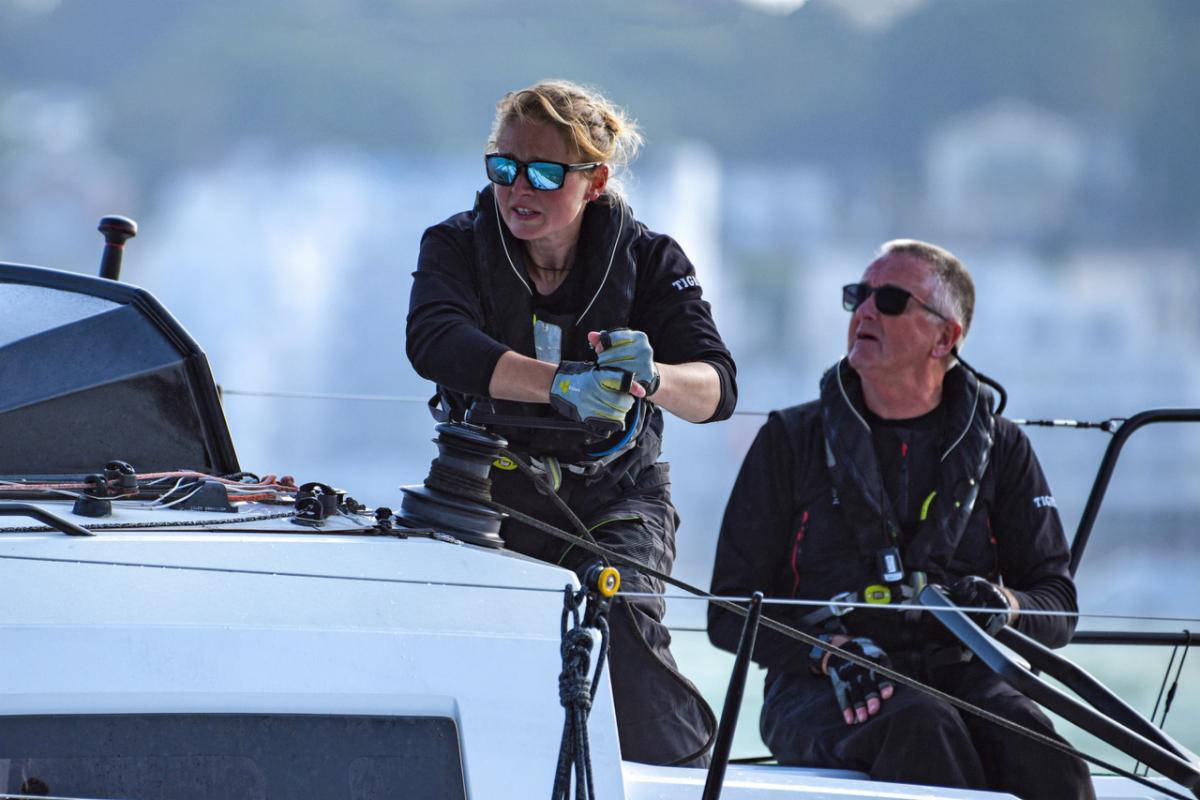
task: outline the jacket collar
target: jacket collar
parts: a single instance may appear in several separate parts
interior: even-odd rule
[[[944,424],[939,434],[940,465],[938,485],[928,521],[920,526],[916,537],[904,553],[907,570],[922,569],[934,580],[942,580],[970,517],[989,458],[993,441],[994,419],[991,413],[991,393],[961,365],[948,370],[943,385]],[[822,429],[826,447],[826,462],[838,501],[864,556],[871,556],[882,547],[899,544],[900,526],[884,485],[866,416],[860,378],[844,357],[822,376],[820,400]]]
[[[620,291],[626,304],[632,301],[634,282],[631,278],[636,263],[628,254],[636,234],[636,226],[628,206],[607,194],[588,204],[584,210],[574,268],[583,272],[587,302],[573,322],[577,327],[596,311],[603,292]],[[534,291],[529,275],[521,242],[511,233],[500,214],[493,187],[489,184],[477,194],[474,214],[477,246],[480,250],[480,259],[491,274],[491,282],[499,289],[511,292],[519,288],[527,298],[532,298]]]

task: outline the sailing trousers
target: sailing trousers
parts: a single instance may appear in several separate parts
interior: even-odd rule
[[[666,608],[662,597],[617,598],[609,613],[610,643],[608,666],[623,759],[651,764],[705,766],[716,725],[715,716],[692,683],[680,674],[670,650],[671,634],[662,622]],[[592,532],[598,544],[668,574],[675,558],[675,531],[679,520],[671,502],[668,464],[658,463],[639,469],[638,474],[608,485],[586,484],[583,479],[565,473],[558,494]],[[511,519],[506,519],[500,533],[508,549],[581,572],[600,557]],[[492,492],[494,500],[573,534],[577,533],[550,497],[539,493],[524,474],[492,469]],[[664,593],[663,583],[618,563],[622,592]]]
[[[1095,794],[1085,763],[907,686],[896,686],[893,698],[883,702],[880,712],[865,723],[846,726],[827,677],[802,673],[780,674],[768,688],[761,719],[761,732],[768,747],[781,763],[858,770],[877,780],[1009,792],[1025,800],[1094,800]],[[933,686],[993,713],[1063,742],[1042,710],[977,660],[936,669],[924,676]]]

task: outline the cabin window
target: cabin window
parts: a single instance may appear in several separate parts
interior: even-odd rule
[[[174,798],[178,800],[263,800],[270,797],[360,800],[371,798],[464,798],[465,791],[457,726],[450,718],[416,717],[234,714],[142,714],[138,715],[60,715],[0,717],[0,792],[100,798]]]

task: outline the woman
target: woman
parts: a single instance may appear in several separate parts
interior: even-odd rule
[[[728,419],[736,402],[735,366],[715,327],[692,266],[676,242],[636,222],[617,189],[614,173],[632,159],[641,140],[633,122],[599,94],[565,81],[544,81],[501,98],[484,156],[490,185],[477,194],[475,207],[428,229],[423,236],[407,324],[407,352],[418,374],[437,383],[443,414],[488,425],[546,474],[558,494],[589,527],[598,543],[668,573],[674,560],[677,517],[670,498],[668,465],[658,462],[664,409],[693,423]],[[674,666],[661,598],[619,601],[611,613],[611,677],[624,758],[659,764],[704,764],[715,724],[711,710]],[[492,490],[495,500],[562,528],[570,527],[554,504],[509,464],[496,463]],[[595,559],[537,531],[507,519],[500,533],[508,548],[579,571]],[[662,583],[622,567],[622,590],[662,593]]]

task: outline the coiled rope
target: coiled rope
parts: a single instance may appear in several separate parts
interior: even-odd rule
[[[609,644],[609,630],[607,620],[608,603],[596,597],[589,597],[586,588],[575,592],[569,584],[564,588],[564,607],[561,620],[561,642],[562,668],[559,678],[559,698],[566,712],[552,796],[552,800],[567,800],[570,796],[571,777],[574,772],[575,796],[576,800],[594,800],[595,794],[587,728],[587,720],[603,671]],[[601,634],[594,673],[589,683],[591,651],[593,643],[592,628]],[[590,626],[580,621],[580,607],[586,596],[592,607],[586,617]]]

